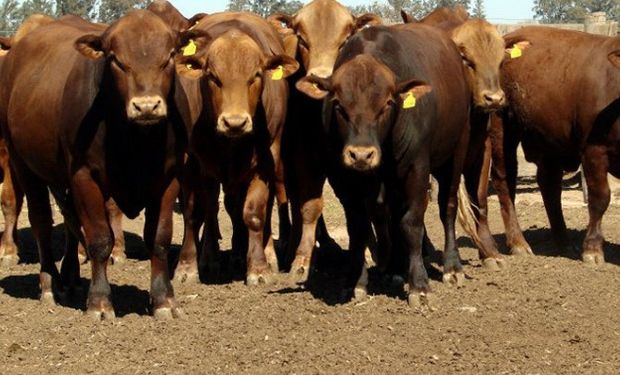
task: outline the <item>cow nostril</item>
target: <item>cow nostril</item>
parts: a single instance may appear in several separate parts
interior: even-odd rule
[[[372,150],[368,152],[366,158],[367,161],[371,161],[374,158],[375,152],[376,151]]]
[[[139,112],[142,112],[142,110],[140,106],[135,102],[132,102],[133,107]]]
[[[161,100],[157,100],[157,101],[153,107],[154,108],[151,110],[155,111],[158,107],[159,109],[160,103],[161,105]]]
[[[349,155],[350,157],[353,161],[357,161],[357,155],[353,150],[349,150]]]

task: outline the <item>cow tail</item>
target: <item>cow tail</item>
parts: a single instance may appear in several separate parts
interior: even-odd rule
[[[474,208],[471,202],[471,199],[467,191],[463,177],[459,186],[458,195],[458,219],[459,223],[463,229],[479,249],[482,248],[482,242],[478,234],[477,229],[479,223],[474,211]]]

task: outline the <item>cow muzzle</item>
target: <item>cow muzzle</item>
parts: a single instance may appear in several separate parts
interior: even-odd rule
[[[251,116],[248,114],[223,114],[219,116],[217,124],[217,131],[222,134],[229,137],[233,138],[241,136],[247,134],[251,132],[253,128],[253,124]]]
[[[343,160],[346,167],[363,172],[374,170],[379,166],[381,159],[381,152],[379,148],[374,146],[346,146],[343,151]]]
[[[159,123],[167,117],[167,108],[166,101],[160,96],[143,96],[141,97],[135,97],[130,100],[127,109],[127,116],[129,120],[140,125],[153,125]]]
[[[506,95],[502,89],[495,91],[483,91],[481,94],[481,106],[484,110],[489,111],[494,111],[505,107],[506,103]]]
[[[330,78],[333,72],[333,69],[328,67],[315,67],[317,68],[312,68],[307,72],[307,76],[311,76],[314,75],[320,78]]]

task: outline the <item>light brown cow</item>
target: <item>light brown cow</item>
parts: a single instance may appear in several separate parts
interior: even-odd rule
[[[233,222],[233,253],[247,253],[246,281],[249,286],[270,281],[273,269],[264,251],[271,236],[268,209],[276,173],[275,167],[280,164],[280,140],[285,119],[288,99],[288,87],[286,78],[298,70],[299,64],[286,54],[281,40],[275,31],[264,19],[249,13],[219,13],[207,17],[182,36],[189,43],[182,56],[177,59],[179,71],[186,76],[199,78],[201,82],[204,108],[190,138],[189,161],[196,168],[188,171],[184,179],[184,197],[189,200],[185,206],[186,232],[181,260],[195,259],[197,227],[205,221],[205,247],[201,253],[200,268],[210,271],[209,279],[216,278],[219,263],[216,258],[218,253],[216,224],[217,200],[221,183],[225,194],[225,206]],[[206,217],[198,218],[189,210],[197,203],[191,201],[199,190],[206,190]],[[191,275],[187,268],[196,264],[180,262],[178,271]]]

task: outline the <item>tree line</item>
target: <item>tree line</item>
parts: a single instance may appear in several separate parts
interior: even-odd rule
[[[150,1],[148,0],[26,0],[22,1],[14,0],[1,0],[0,5],[0,29],[5,35],[17,29],[24,19],[33,14],[45,14],[57,17],[67,14],[74,14],[90,20],[106,23],[111,22],[118,18],[131,9],[136,8],[145,8]]]
[[[608,18],[620,22],[620,0],[579,0],[575,1],[571,0],[536,0],[534,8],[535,18],[544,23],[581,23],[587,14],[595,12],[605,12]]]

